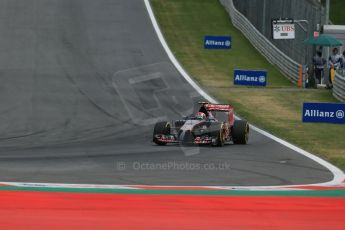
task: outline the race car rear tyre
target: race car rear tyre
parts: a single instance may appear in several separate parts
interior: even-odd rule
[[[218,126],[216,130],[212,132],[212,136],[211,134],[213,140],[212,141],[212,146],[215,147],[220,147],[224,146],[225,141],[224,132],[223,124],[217,124],[217,126]]]
[[[164,121],[162,122],[157,122],[154,127],[153,138],[153,142],[157,144],[158,145],[165,145],[168,143],[158,141],[156,137],[154,136],[159,135],[170,135],[170,127],[171,127],[169,122]]]
[[[247,121],[243,120],[235,120],[232,129],[232,137],[234,144],[247,144],[249,135],[249,125]]]

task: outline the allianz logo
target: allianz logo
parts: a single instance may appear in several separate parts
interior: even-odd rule
[[[231,44],[231,42],[229,40],[223,41],[207,40],[206,40],[205,44],[208,45],[223,46],[230,46]]]
[[[265,76],[254,76],[240,75],[236,75],[235,78],[236,81],[241,81],[256,82],[264,83],[266,80]]]
[[[328,111],[312,110],[307,109],[304,114],[305,117],[313,117],[330,118],[334,118],[343,119],[345,115],[344,111],[342,110],[338,110],[335,112]]]

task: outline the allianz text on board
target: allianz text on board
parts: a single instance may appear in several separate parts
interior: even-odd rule
[[[243,70],[235,69],[234,72],[234,85],[256,86],[266,86],[267,82],[267,71],[257,70]]]
[[[207,49],[231,49],[232,42],[232,38],[229,36],[205,36],[204,41],[204,48]]]
[[[321,122],[326,123],[345,124],[345,104],[337,103],[304,103],[303,106],[303,113],[302,118],[303,122]]]

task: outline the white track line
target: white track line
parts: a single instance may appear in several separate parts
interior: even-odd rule
[[[312,185],[332,186],[341,184],[345,179],[345,175],[340,169],[326,161],[302,149],[267,132],[252,125],[251,126],[252,129],[269,138],[301,154],[302,155],[315,161],[326,168],[333,173],[334,177],[332,181],[322,183],[314,184],[307,184]],[[167,44],[158,24],[150,4],[149,0],[144,0],[146,7],[154,28],[158,37],[170,60],[174,65],[179,72],[194,89],[202,96],[208,101],[212,103],[218,103],[215,99],[206,93],[187,73],[176,59]],[[263,186],[269,188],[277,187],[277,186]],[[258,187],[262,188],[262,186],[253,186]],[[283,186],[278,186],[279,188]]]
[[[41,188],[71,188],[90,189],[139,189],[132,186],[122,185],[106,185],[98,184],[100,185],[94,184],[78,184],[58,183],[43,183],[23,182],[0,182],[1,185],[10,186],[22,187]]]
[[[71,189],[98,189],[121,190],[145,190],[147,189],[152,190],[165,188],[164,189],[178,190],[182,189],[201,190],[205,189],[220,190],[230,190],[253,191],[287,191],[310,190],[320,190],[320,188],[325,189],[345,189],[345,183],[340,184],[331,186],[319,185],[309,185],[306,187],[302,185],[276,186],[175,186],[163,185],[165,186],[157,185],[113,185],[91,184],[78,184],[56,183],[41,183],[19,182],[0,182],[0,185],[5,186],[10,186],[28,188],[48,188]]]

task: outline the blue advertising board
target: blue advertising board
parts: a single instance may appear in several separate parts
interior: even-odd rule
[[[205,36],[204,39],[204,48],[207,49],[230,49],[232,44],[232,38],[229,36]]]
[[[266,86],[267,84],[267,71],[259,70],[261,71],[255,70],[240,70],[236,69],[235,71],[234,69],[234,85],[256,86]]]
[[[345,124],[345,115],[344,117],[345,109],[345,104],[335,103],[304,103],[303,106],[303,113],[302,118],[303,122],[317,122],[328,123]]]

